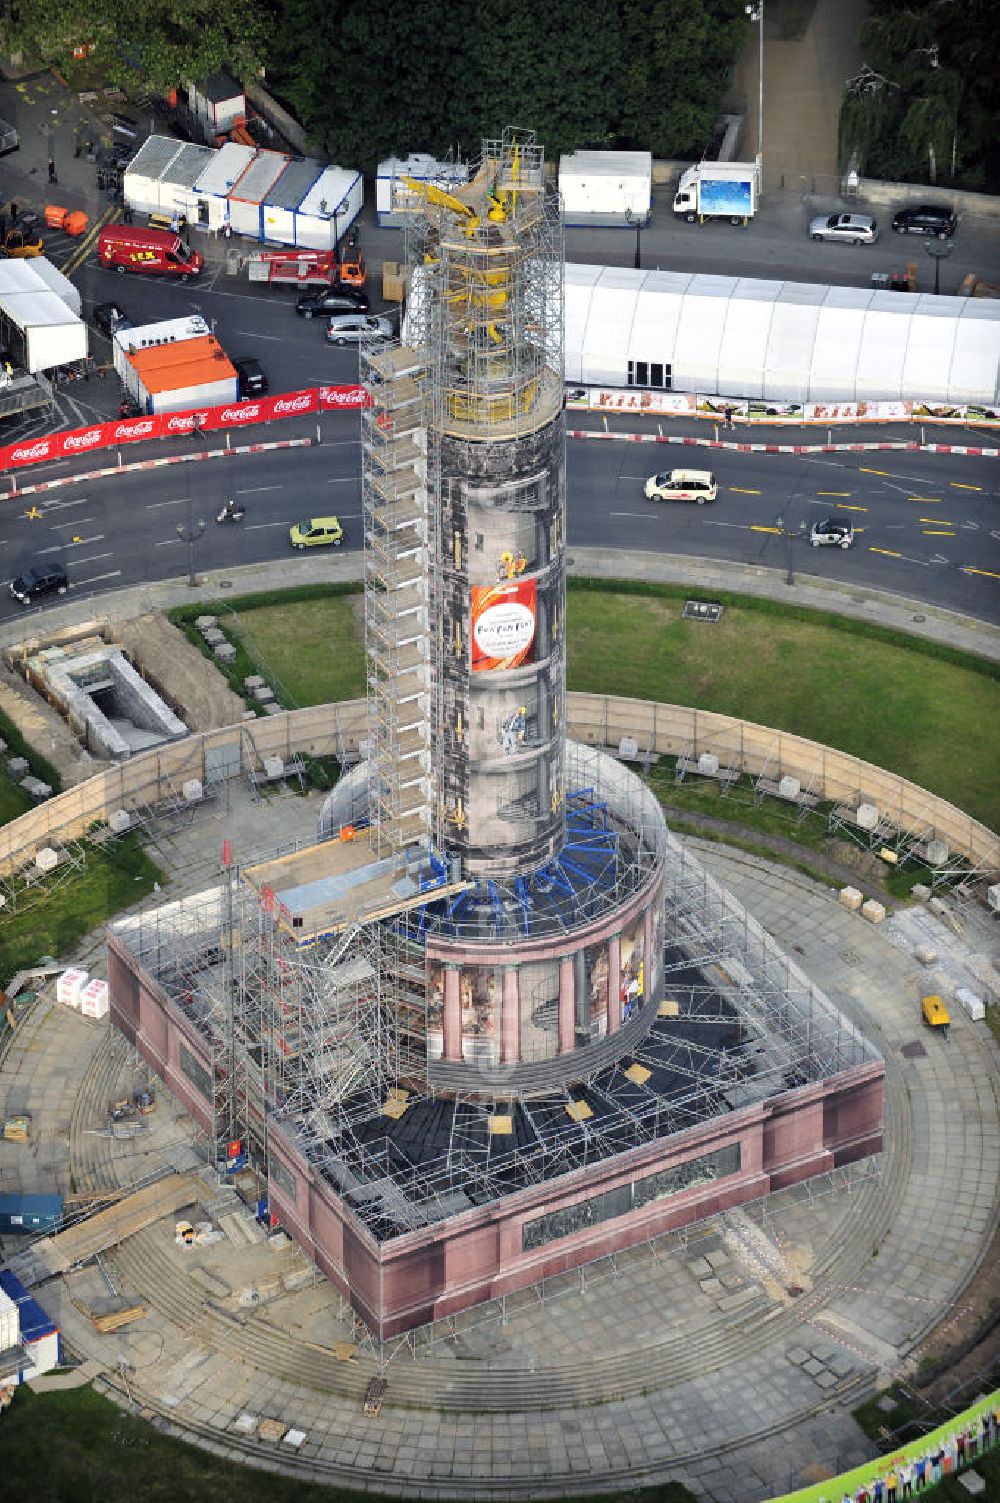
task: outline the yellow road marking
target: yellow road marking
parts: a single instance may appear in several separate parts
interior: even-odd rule
[[[957,482],[948,482],[952,488],[956,488],[975,491],[981,491],[983,488],[977,485],[974,485]]]
[[[983,570],[967,566],[963,566],[962,571],[968,574],[976,575],[998,579],[1000,579],[1000,574],[991,571]]]
[[[848,496],[852,493],[848,492],[817,491],[817,495],[821,496],[842,497]]]
[[[889,476],[891,472],[886,472],[874,469],[868,469],[863,467],[859,467],[859,473],[866,473],[881,476]]]
[[[730,486],[728,489],[733,493],[760,495],[762,491],[754,489],[746,489],[739,487],[734,487]]]
[[[923,504],[941,504],[941,498],[928,497],[924,496],[914,496],[912,495],[907,497],[908,501]]]
[[[62,267],[63,275],[70,276],[77,270],[82,262],[90,252],[100,232],[120,211],[119,206],[113,204],[97,220],[86,233],[81,241]]]
[[[948,527],[953,527],[958,524],[949,523],[938,517],[930,518],[922,517],[918,519],[919,522]]]
[[[782,529],[777,527],[751,524],[749,530],[766,533],[781,535]]]
[[[956,537],[957,533],[954,531],[945,531],[937,529],[932,529],[924,528],[921,535],[928,536],[933,536]]]
[[[901,553],[869,545],[869,551],[886,556],[897,558],[904,557]]]
[[[865,506],[854,504],[846,504],[839,509],[842,510],[850,510],[858,512],[865,512],[869,509]]]
[[[35,520],[39,519],[44,515],[38,507],[33,504],[23,515],[30,520]]]

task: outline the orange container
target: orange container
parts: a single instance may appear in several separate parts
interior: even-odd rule
[[[71,211],[65,215],[62,227],[69,236],[80,237],[87,229],[89,222],[89,217],[84,211]]]
[[[68,211],[65,207],[54,205],[46,205],[44,215],[46,227],[57,229],[62,229],[67,216]]]

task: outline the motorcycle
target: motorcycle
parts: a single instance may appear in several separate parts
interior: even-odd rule
[[[217,515],[216,522],[220,524],[230,522],[238,522],[242,520],[245,514],[245,507],[237,505],[234,501],[227,501]]]

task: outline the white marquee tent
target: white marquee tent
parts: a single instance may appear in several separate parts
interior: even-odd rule
[[[996,403],[1000,398],[1000,301],[661,271],[641,271],[567,263],[565,287],[565,351],[567,383],[603,386],[668,386],[674,390],[778,401],[924,400],[951,403]]]

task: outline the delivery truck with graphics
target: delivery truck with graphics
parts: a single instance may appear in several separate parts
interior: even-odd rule
[[[674,213],[690,223],[703,222],[707,219],[728,219],[733,225],[746,225],[757,211],[760,188],[760,170],[757,162],[701,162],[681,174],[673,205]]]

